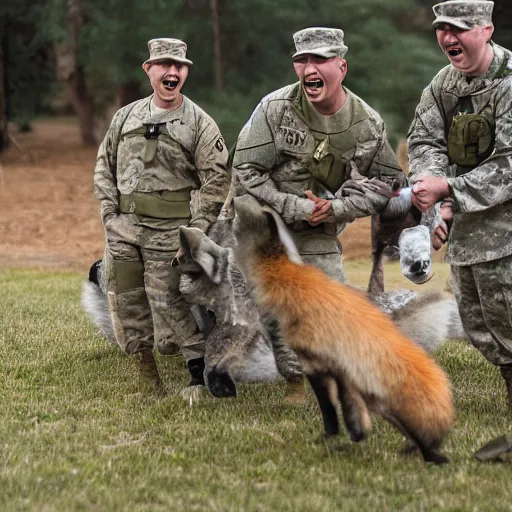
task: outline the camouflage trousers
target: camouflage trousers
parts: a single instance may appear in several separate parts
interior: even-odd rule
[[[463,326],[471,342],[492,364],[500,366],[512,364],[512,255],[497,260],[466,266],[451,266],[452,280],[452,288],[456,298]]]
[[[159,352],[165,355],[173,355],[181,351],[186,361],[204,356],[204,338],[179,290],[180,276],[171,263],[176,251],[176,234],[133,225],[126,230],[126,218],[123,229],[112,229],[110,233],[107,225],[107,244],[105,253],[108,281],[107,286],[109,307],[111,312],[116,340],[123,351],[128,354],[133,354],[156,346]]]
[[[296,245],[300,255],[304,263],[310,264],[320,269],[330,277],[340,282],[345,282],[346,278],[343,269],[342,263],[341,244],[335,235],[330,235],[325,233],[320,230],[310,230],[312,231],[295,232],[291,232],[292,237]]]

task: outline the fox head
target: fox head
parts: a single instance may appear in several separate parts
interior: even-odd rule
[[[261,206],[255,198],[249,195],[245,195],[234,198],[234,204],[235,216],[233,222],[233,232],[236,239],[235,250],[235,262],[242,272],[247,277],[255,258],[278,256],[283,253],[287,255],[290,260],[298,264],[302,263],[296,247],[280,216],[274,210],[267,206]]]
[[[430,232],[428,227],[424,225],[420,225],[405,229],[399,235],[399,241],[400,263],[402,274],[407,278],[416,284],[422,284],[430,280],[433,275],[432,262],[432,254],[431,249],[432,245]]]
[[[180,291],[188,303],[200,305],[215,311],[218,304],[232,303],[233,289],[231,278],[232,262],[233,258],[231,249],[222,247],[215,242],[198,228],[180,227],[180,248],[172,263],[182,275],[180,281]]]

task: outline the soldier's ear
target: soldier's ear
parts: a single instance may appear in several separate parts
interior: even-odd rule
[[[232,262],[232,257],[231,250],[220,246],[213,241],[203,232],[196,228],[180,227],[180,250],[185,256],[185,260],[189,260],[193,264],[198,265],[203,272],[217,285],[229,278]],[[178,262],[177,266],[182,264]]]

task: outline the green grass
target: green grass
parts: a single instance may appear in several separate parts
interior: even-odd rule
[[[1,511],[170,511],[278,511],[511,510],[510,464],[481,464],[472,459],[471,453],[490,438],[511,430],[500,375],[475,350],[461,343],[447,345],[438,358],[453,380],[459,418],[445,446],[453,462],[443,467],[427,466],[417,457],[405,457],[399,453],[403,440],[390,426],[377,420],[370,438],[359,445],[351,444],[344,437],[336,448],[316,441],[321,433],[321,417],[310,391],[306,406],[283,405],[284,384],[239,386],[239,399],[223,400],[207,399],[191,407],[179,397],[179,390],[187,383],[187,375],[181,358],[159,358],[159,366],[169,394],[159,398],[141,387],[133,360],[97,337],[81,312],[79,301],[81,276],[73,274],[2,270],[0,299],[1,321],[0,374],[0,505]],[[362,281],[367,263],[347,263],[347,273]],[[385,268],[392,279],[400,283],[396,264]],[[446,267],[440,264],[437,271],[442,281],[447,274]]]

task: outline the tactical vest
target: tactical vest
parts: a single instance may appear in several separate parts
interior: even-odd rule
[[[456,165],[456,176],[462,175],[472,170],[490,156],[494,149],[495,137],[495,121],[490,111],[485,109],[479,113],[475,113],[470,95],[459,98],[456,108],[456,113],[452,120],[451,126],[448,135],[448,155],[452,163]],[[508,54],[497,73],[495,78],[503,78],[511,74],[512,70],[508,69]]]
[[[341,188],[346,176],[346,165],[353,158],[356,145],[356,130],[360,130],[360,122],[369,118],[369,114],[355,98],[352,104],[353,108],[351,113],[353,117],[351,127],[342,133],[319,135],[314,135],[315,145],[315,151],[307,164],[307,168],[311,176],[309,186],[313,193],[321,197],[332,195]],[[302,110],[309,107],[302,103],[308,100],[304,98],[300,105]],[[302,112],[301,116],[307,124]]]
[[[121,194],[119,198],[119,208],[121,213],[133,213],[137,215],[159,219],[182,219],[189,220],[191,215],[190,208],[191,189],[174,191],[136,192],[129,194]],[[148,164],[152,162],[156,155],[157,147],[159,138],[164,137],[171,138],[167,132],[166,123],[150,123],[129,132],[124,135],[128,137],[136,137],[145,136],[144,152],[142,158],[144,164]]]

